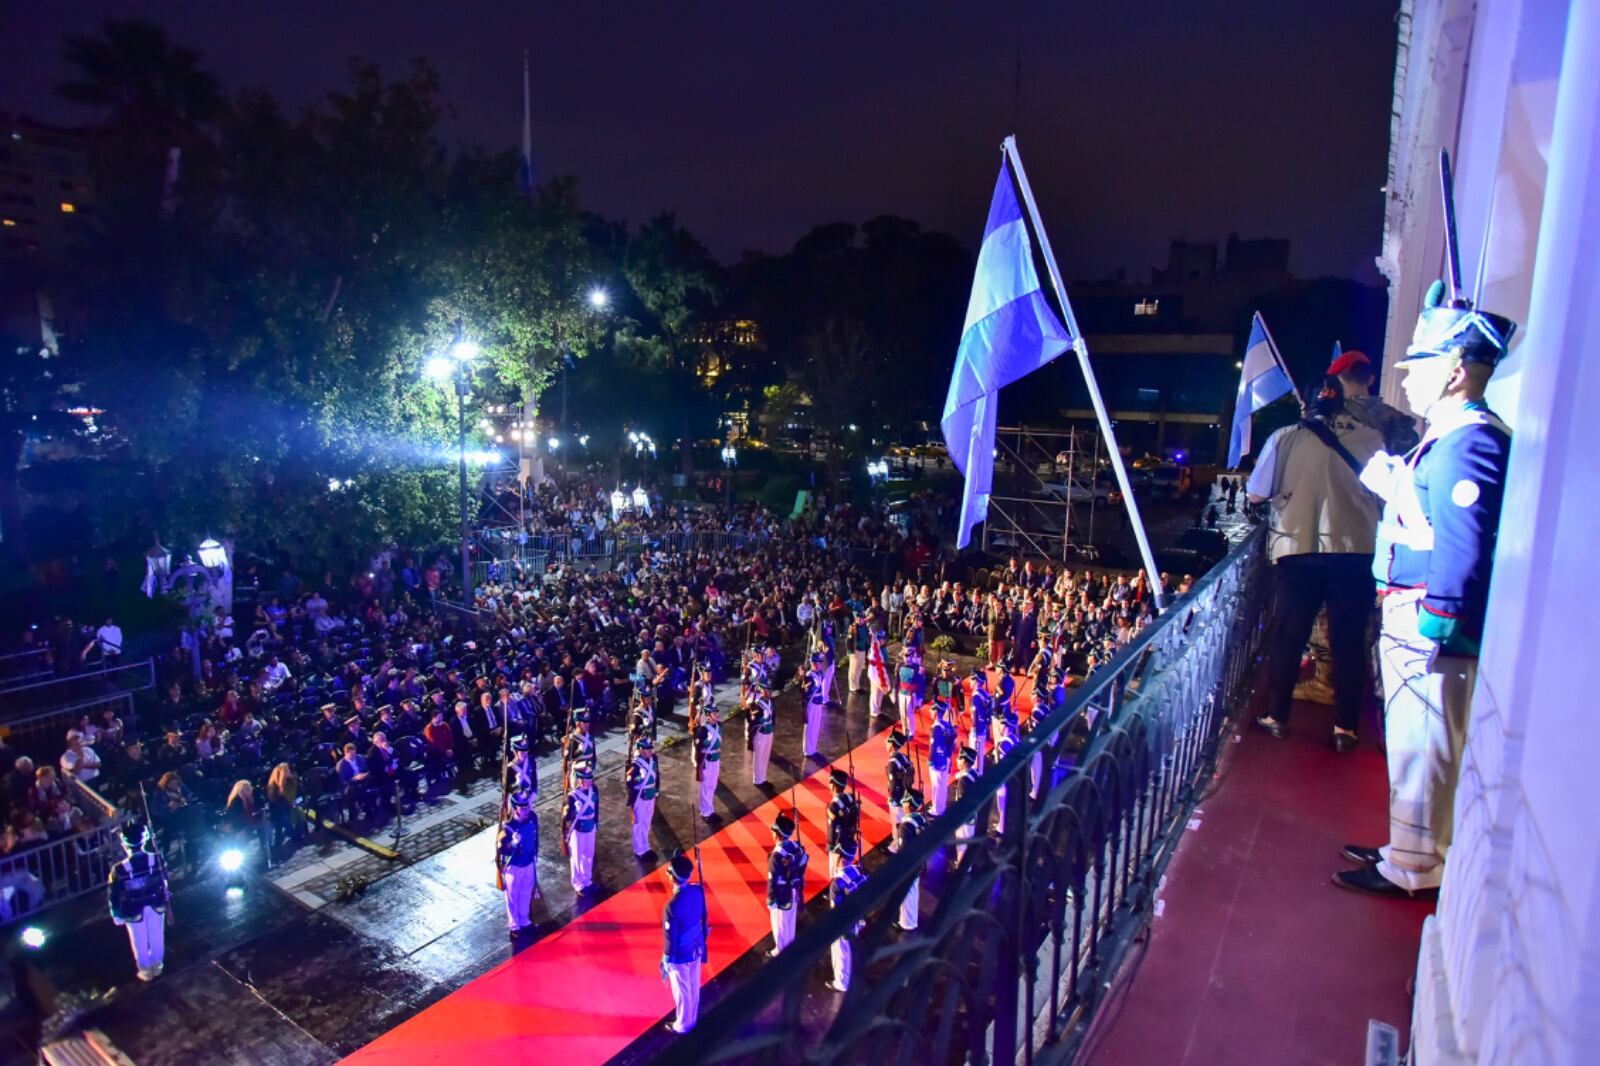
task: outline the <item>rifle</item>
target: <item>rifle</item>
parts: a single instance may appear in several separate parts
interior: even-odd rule
[[[509,765],[511,722],[507,715],[502,722],[502,759],[500,769],[502,785],[497,824],[496,851],[496,886],[499,891],[505,891],[505,879],[504,875],[505,857],[499,845],[507,813],[510,778]]]
[[[163,876],[166,872],[164,857],[156,831],[155,822],[150,813],[143,778],[139,782],[139,790],[142,807],[151,842],[154,846],[157,854],[162,860]],[[174,910],[169,889],[166,913],[166,924],[174,924]]]
[[[699,819],[697,798],[691,797],[692,823],[693,857],[702,893],[702,950],[708,957],[709,951],[709,922],[708,917],[709,899],[705,891],[704,873],[701,859],[698,827]]]
[[[861,829],[860,825],[862,810],[857,779],[853,762],[853,743],[850,734],[848,711],[845,711],[844,730],[847,748],[847,770],[850,780],[850,789],[855,808],[854,841],[858,858],[861,854]]]
[[[688,727],[693,751],[695,768],[695,781],[702,781],[704,767],[698,734],[701,716],[699,693],[701,684],[698,679],[697,654],[691,657],[691,670],[688,697]]]
[[[573,709],[569,698],[567,713],[567,731],[562,740],[563,749],[562,760],[562,787],[563,797],[560,839],[560,852],[565,857],[569,856],[568,829],[571,781],[570,768],[572,749]]]

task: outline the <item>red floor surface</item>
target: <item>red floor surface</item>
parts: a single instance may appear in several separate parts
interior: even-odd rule
[[[400,1025],[345,1060],[367,1066],[395,1063],[543,1062],[567,1064],[604,1063],[672,1012],[671,996],[658,971],[662,945],[661,914],[671,888],[664,866],[614,895],[508,961]],[[785,793],[704,840],[701,847],[710,921],[709,962],[702,970],[705,983],[771,933],[765,898],[766,865],[773,838],[769,827],[780,809],[790,809],[790,793]],[[881,733],[854,749],[854,764],[861,792],[863,845],[867,850],[884,842],[892,831],[882,790],[888,753]],[[809,900],[827,886],[826,840],[827,768],[811,773],[795,790],[803,839],[810,855],[805,892]],[[919,722],[919,759],[925,759],[926,713]],[[1028,710],[1027,681],[1019,679],[1018,708]]]
[[[1347,1065],[1361,1061],[1369,1018],[1395,1025],[1406,1041],[1410,1011],[1407,983],[1413,974],[1422,921],[1434,909],[1432,903],[1380,899],[1340,889],[1329,881],[1334,871],[1350,868],[1337,852],[1344,843],[1383,844],[1387,834],[1387,779],[1383,754],[1368,739],[1350,755],[1337,756],[1329,746],[1330,708],[1297,702],[1289,741],[1279,742],[1248,729],[1222,766],[1220,787],[1203,802],[1167,871],[1161,912],[1144,955],[1125,970],[1126,990],[1114,994],[1088,1045],[1085,1061],[1096,1066]]]

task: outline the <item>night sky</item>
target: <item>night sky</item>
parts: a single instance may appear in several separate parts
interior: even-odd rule
[[[271,3],[36,1],[14,3],[0,20],[0,108],[69,123],[85,113],[55,99],[63,32],[93,30],[105,16],[139,16],[163,23],[176,41],[200,47],[227,87],[263,86],[293,105],[344,84],[345,58],[360,54],[398,73],[409,56],[426,55],[438,66],[453,114],[445,133],[452,143],[514,148],[520,141],[520,52],[531,51],[534,156],[540,176],[575,173],[590,207],[635,222],[670,208],[725,261],[748,249],[783,251],[814,224],[896,213],[950,232],[971,248],[981,233],[1002,137],[1015,128],[1058,259],[1069,277],[1099,276],[1124,265],[1136,277],[1163,261],[1170,237],[1289,236],[1296,274],[1352,276],[1376,283],[1398,0],[928,0],[776,3],[765,0],[585,0],[581,2],[278,0]],[[1023,64],[1020,111],[1014,93],[1019,54]]]

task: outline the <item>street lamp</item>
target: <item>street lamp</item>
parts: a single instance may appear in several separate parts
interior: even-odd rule
[[[463,605],[470,606],[473,600],[473,576],[471,571],[469,550],[470,526],[468,495],[465,409],[469,382],[469,366],[479,353],[478,345],[464,337],[462,321],[458,319],[448,357],[436,356],[429,359],[425,368],[429,376],[442,383],[452,378],[458,402],[458,492],[460,516],[460,555],[463,584]]]
[[[605,289],[598,287],[590,291],[588,298],[590,305],[596,309],[601,309],[607,306],[609,301],[609,295]]]
[[[725,465],[725,508],[731,510],[731,491],[732,471],[737,465],[737,451],[735,445],[730,441],[721,448],[721,457]]]

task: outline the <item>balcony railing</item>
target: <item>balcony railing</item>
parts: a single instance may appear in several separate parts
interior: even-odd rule
[[[24,845],[0,859],[0,925],[37,915],[56,904],[106,888],[111,865],[121,858],[120,831],[128,816],[92,789],[71,779],[65,779],[72,801],[91,823],[85,830],[32,845]]]
[[[692,1038],[676,1042],[663,1057],[669,1062],[861,1062],[874,1064],[1068,1062],[1075,1054],[1133,941],[1152,917],[1157,885],[1211,772],[1232,715],[1244,702],[1264,628],[1268,583],[1260,530],[1255,530],[1180,600],[1067,698],[923,833],[871,874],[863,886],[804,930],[780,956],[733,990],[702,1018]],[[801,1009],[816,969],[826,966],[830,943],[847,934],[853,940],[853,982],[831,1020]],[[912,934],[892,930],[890,919],[909,888],[927,872],[935,902]],[[1035,795],[1032,769],[1036,755],[1047,772]],[[969,822],[977,834],[959,851],[957,836]]]

